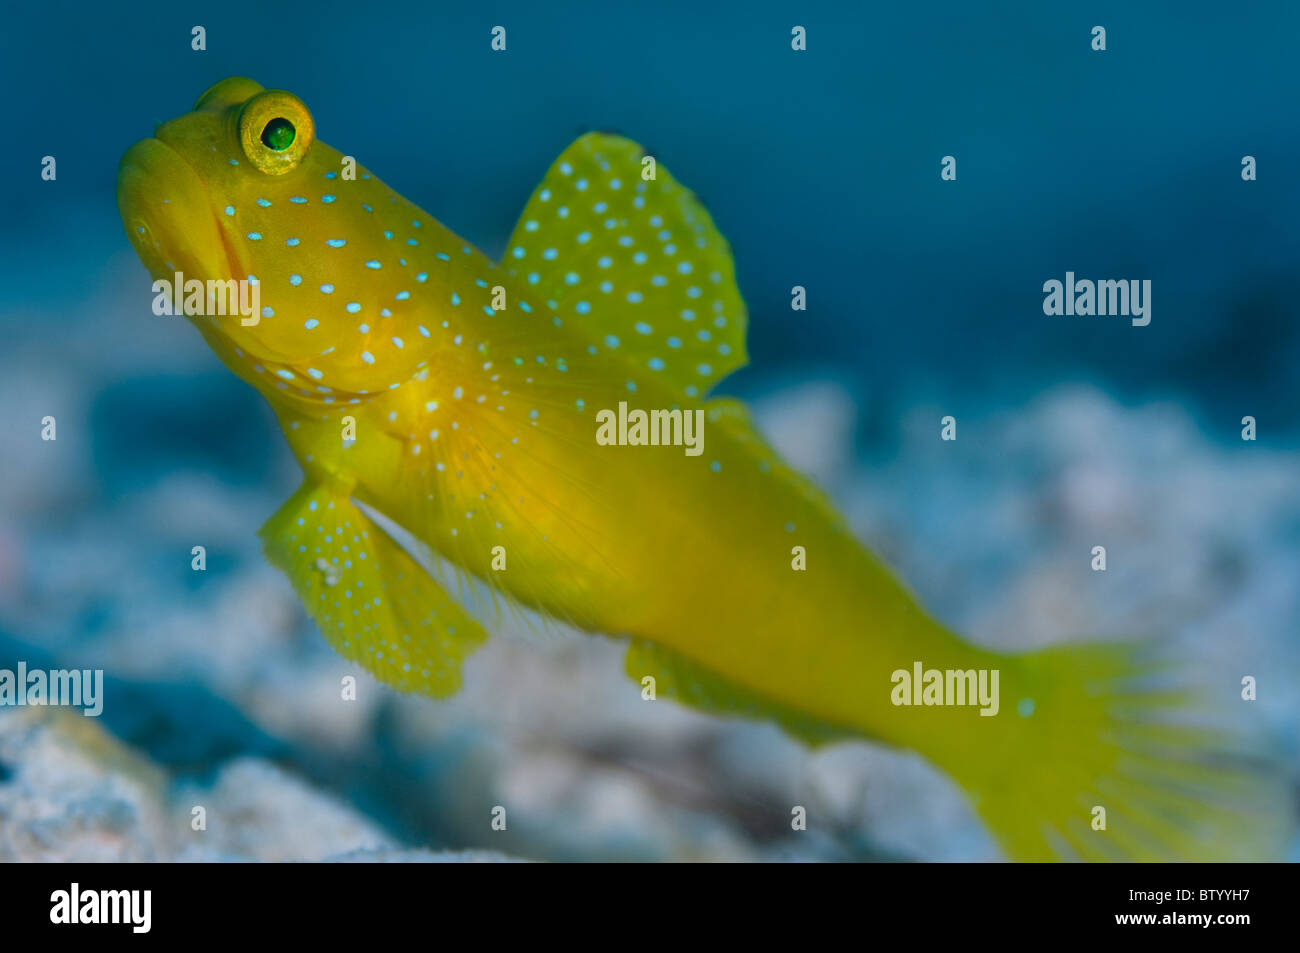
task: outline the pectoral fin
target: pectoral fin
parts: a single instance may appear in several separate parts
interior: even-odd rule
[[[486,633],[401,546],[345,496],[308,480],[260,530],[267,558],[287,574],[307,610],[336,651],[365,668],[378,679],[404,691],[416,691],[436,697],[451,696],[461,687],[460,663],[486,639]]]

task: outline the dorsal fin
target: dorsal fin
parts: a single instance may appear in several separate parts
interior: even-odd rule
[[[531,197],[506,248],[505,266],[514,274],[552,300],[567,324],[584,329],[591,344],[617,352],[692,398],[706,394],[718,380],[746,363],[747,311],[736,284],[730,248],[697,198],[650,158],[638,144],[621,137],[593,132],[580,137],[561,154]],[[653,168],[654,179],[643,179],[643,171]]]
[[[786,464],[757,427],[747,406],[735,397],[718,397],[708,401],[705,406],[706,419],[710,425],[723,428],[740,443],[751,445],[763,468],[788,484],[823,515],[832,529],[840,533],[850,533],[848,524],[823,490],[803,474]]]

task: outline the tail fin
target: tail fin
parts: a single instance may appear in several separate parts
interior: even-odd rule
[[[1164,666],[1140,659],[1134,647],[1111,644],[1058,647],[1006,659],[1002,713],[990,728],[999,734],[993,745],[964,753],[945,766],[974,799],[976,808],[1012,860],[1210,861],[1265,860],[1280,856],[1293,823],[1290,785],[1283,769],[1250,755],[1240,737],[1224,730],[1223,709],[1210,713],[1206,694],[1160,688],[1151,678],[1168,674]]]

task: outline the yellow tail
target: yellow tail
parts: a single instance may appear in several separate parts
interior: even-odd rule
[[[1012,860],[1158,861],[1257,861],[1279,857],[1293,824],[1289,782],[1279,766],[1251,755],[1239,736],[1223,729],[1225,709],[1209,710],[1215,700],[1206,694],[1152,687],[1153,678],[1167,674],[1162,666],[1140,662],[1133,647],[1109,644],[1059,647],[1008,658],[1003,676],[1003,713],[990,721],[988,744],[949,750],[943,764],[972,798],[978,811]]]

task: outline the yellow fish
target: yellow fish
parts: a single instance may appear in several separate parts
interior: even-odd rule
[[[1191,703],[1140,681],[1134,650],[1112,645],[1065,647],[1008,657],[964,642],[927,614],[883,563],[857,542],[823,494],[779,459],[737,400],[707,397],[718,380],[746,362],[746,316],[728,245],[697,198],[632,141],[608,134],[584,134],[557,159],[527,203],[501,262],[494,262],[337,150],[316,139],[310,111],[295,95],[230,77],[123,156],[117,199],[127,234],[155,279],[248,283],[262,306],[246,318],[217,312],[209,293],[191,319],[223,362],[268,399],[306,475],[301,487],[261,530],[268,558],[285,573],[334,649],[394,687],[444,697],[459,688],[461,662],[487,635],[386,526],[394,523],[464,573],[516,602],[586,630],[628,639],[627,673],[658,693],[713,712],[771,719],[809,743],[868,738],[920,752],[956,779],[1012,859],[1257,858],[1276,852],[1285,823],[1280,787],[1252,765],[1216,756],[1228,740],[1177,720]]]

